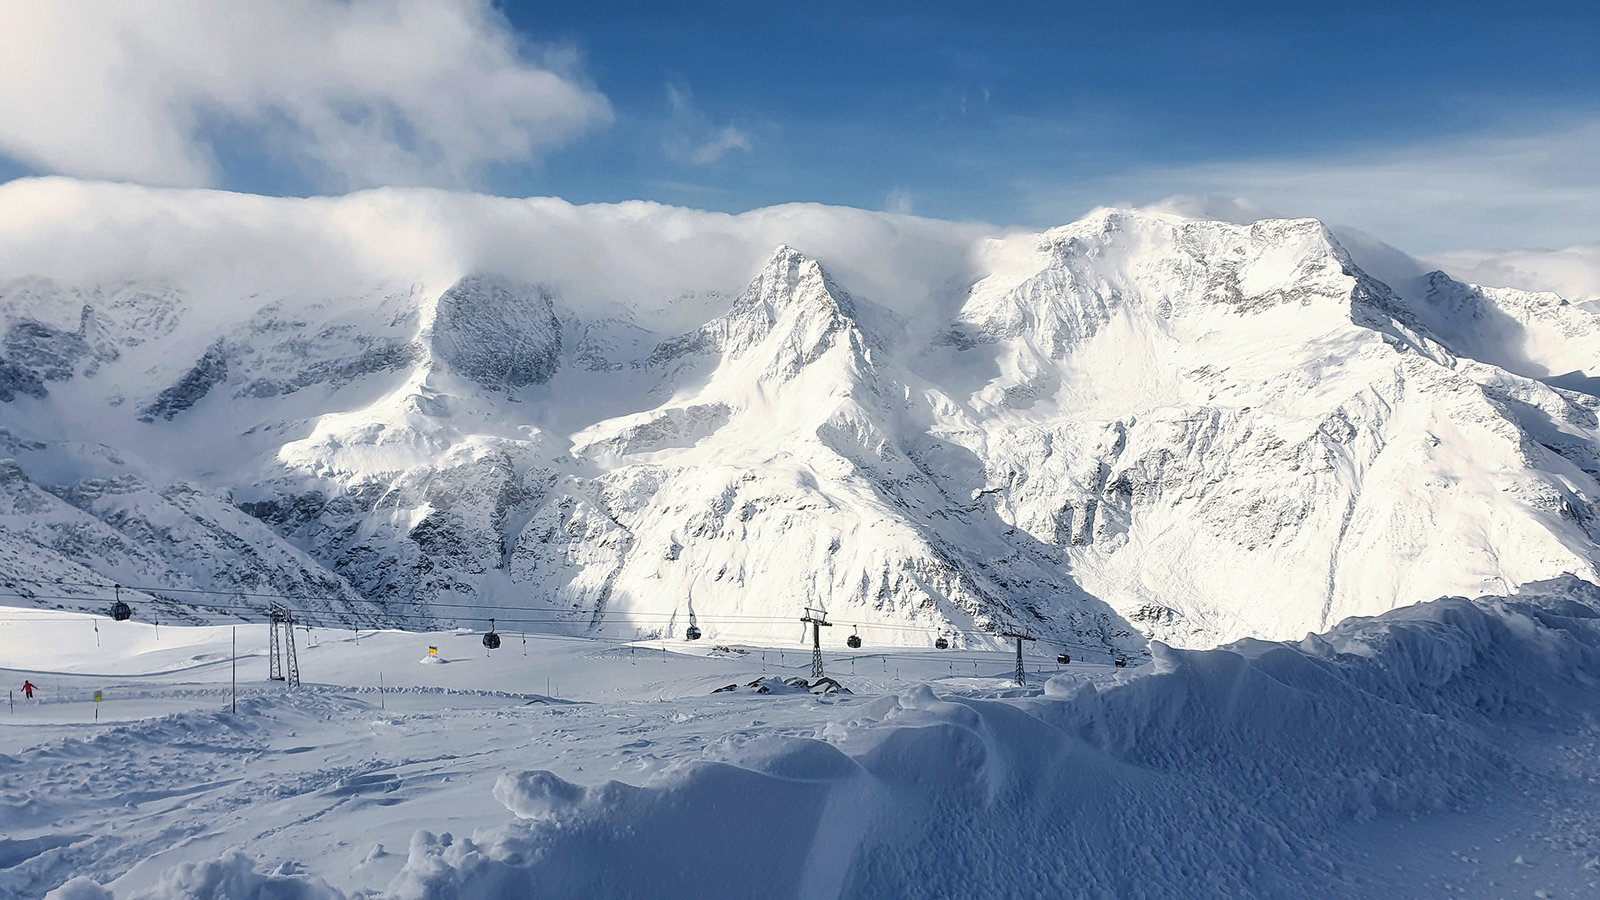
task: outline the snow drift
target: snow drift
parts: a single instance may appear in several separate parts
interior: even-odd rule
[[[397,897],[480,896],[539,893],[620,896],[946,896],[950,895],[1215,896],[1359,893],[1373,886],[1339,861],[1345,826],[1383,816],[1407,816],[1483,802],[1497,780],[1520,778],[1500,738],[1505,729],[1533,722],[1542,730],[1596,713],[1592,690],[1600,676],[1600,589],[1569,578],[1511,598],[1446,599],[1346,624],[1296,643],[1247,641],[1206,652],[1158,648],[1154,665],[1103,683],[1066,675],[1050,681],[1044,698],[1006,701],[939,697],[925,686],[844,709],[813,738],[766,738],[721,745],[640,787],[614,781],[580,786],[543,771],[507,773],[493,791],[517,819],[464,838],[418,833],[405,869],[387,891]]]

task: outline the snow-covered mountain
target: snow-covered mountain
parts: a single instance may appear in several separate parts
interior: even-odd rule
[[[1565,573],[1600,582],[1600,315],[1553,295],[1459,283],[1441,272],[1389,285],[1363,271],[1326,227],[1309,219],[1234,224],[1112,209],[1039,235],[990,234],[965,226],[804,206],[729,217],[636,204],[605,208],[389,190],[329,200],[282,200],[41,180],[0,186],[0,496],[0,570],[8,589],[48,604],[98,608],[115,582],[136,602],[178,617],[194,602],[258,608],[272,594],[319,615],[410,624],[499,617],[513,628],[631,637],[701,627],[712,640],[796,639],[805,606],[820,606],[876,644],[989,643],[1016,627],[1076,646],[1134,650],[1149,636],[1192,647],[1249,635],[1282,638],[1442,595],[1496,592]]]

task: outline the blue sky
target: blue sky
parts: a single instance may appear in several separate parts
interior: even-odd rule
[[[1274,213],[1323,215],[1423,252],[1475,245],[1552,246],[1600,240],[1600,188],[1592,171],[1600,140],[1600,17],[1591,4],[984,3],[496,3],[460,0],[459,23],[417,12],[417,2],[288,0],[244,23],[201,10],[167,26],[141,19],[151,38],[104,45],[127,57],[99,73],[112,97],[94,97],[95,78],[75,72],[28,87],[34,97],[68,79],[77,91],[47,105],[0,97],[0,178],[51,172],[298,196],[382,184],[421,184],[513,195],[557,195],[576,202],[644,199],[727,212],[802,200],[1030,227],[1062,223],[1099,204],[1149,202],[1177,193],[1241,197]],[[68,42],[82,56],[85,31],[127,32],[128,23],[95,15],[45,21],[28,45]],[[383,35],[388,49],[341,67],[314,45],[328,33]],[[140,165],[83,156],[85,142],[122,140]],[[117,97],[129,70],[171,74]],[[413,57],[421,61],[386,84],[372,72]],[[23,78],[53,64],[43,52],[20,63]],[[488,101],[509,78],[523,78],[500,109]],[[193,56],[206,40],[231,49],[224,57]],[[79,101],[101,112],[61,126]],[[138,104],[153,95],[162,101],[141,116]],[[97,124],[126,115],[120,132]]]
[[[1532,5],[1516,17],[1444,4],[1327,4],[1088,3],[752,4],[714,3],[666,13],[653,4],[504,7],[517,28],[553,36],[584,49],[590,74],[618,108],[617,127],[552,158],[542,177],[570,192],[607,200],[643,194],[695,205],[734,208],[800,199],[872,207],[899,191],[926,214],[1043,224],[1026,190],[1028,184],[1089,182],[1079,205],[1103,201],[1088,195],[1103,177],[1147,166],[1239,159],[1326,156],[1524,126],[1600,111],[1600,20],[1592,7]],[[713,165],[673,164],[651,140],[670,112],[665,85],[675,82],[692,90],[694,106],[711,123],[732,125],[752,135],[751,150],[730,150]],[[541,178],[541,173],[507,173],[504,189]]]

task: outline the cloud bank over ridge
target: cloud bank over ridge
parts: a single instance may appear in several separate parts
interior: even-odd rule
[[[54,177],[0,183],[0,273],[37,275],[76,285],[152,276],[222,296],[273,289],[335,296],[394,279],[446,284],[467,273],[490,272],[549,286],[576,307],[623,302],[650,306],[691,294],[740,291],[776,246],[787,244],[829,263],[829,271],[853,291],[908,315],[928,310],[928,303],[953,298],[980,272],[986,238],[1003,234],[992,226],[812,204],[787,204],[734,215],[634,201],[617,204],[575,205],[556,198],[513,199],[429,189],[380,188],[332,198],[273,198],[206,190],[151,188]]]

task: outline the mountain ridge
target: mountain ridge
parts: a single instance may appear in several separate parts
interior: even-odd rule
[[[1579,389],[1600,372],[1597,317],[1575,305],[1437,279],[1394,287],[1365,274],[1322,223],[1306,219],[1230,224],[1111,209],[1036,236],[1007,235],[974,245],[982,269],[945,319],[877,305],[835,282],[827,263],[780,241],[720,312],[682,333],[660,325],[707,301],[671,288],[596,304],[549,280],[483,267],[441,278],[400,270],[380,279],[343,272],[337,283],[368,285],[356,294],[243,290],[206,301],[166,278],[66,285],[35,273],[0,270],[0,371],[14,387],[0,414],[18,478],[72,498],[107,478],[137,477],[156,491],[131,517],[89,505],[79,529],[146,535],[155,558],[216,569],[197,582],[334,596],[320,611],[390,622],[524,615],[544,629],[621,637],[680,634],[691,620],[719,640],[791,640],[800,609],[818,602],[883,643],[997,643],[996,632],[1016,628],[1108,652],[1137,652],[1147,636],[1196,647],[1247,636],[1285,637],[1445,594],[1479,593],[1571,572],[1597,582],[1598,400]],[[108,567],[0,521],[0,572],[15,586],[41,572],[158,585],[175,566]],[[182,483],[199,493],[208,523],[247,513],[250,538],[203,565],[180,554],[186,532],[149,528],[162,491]],[[1523,325],[1450,332],[1464,297]],[[1488,338],[1519,346],[1526,360],[1496,355]],[[279,562],[264,563],[243,551],[264,541]],[[108,448],[89,457],[64,451],[87,440]],[[179,596],[147,599],[180,616]]]

